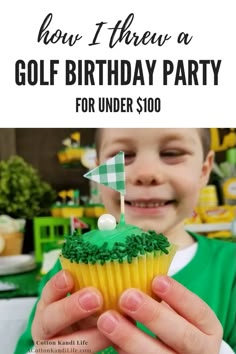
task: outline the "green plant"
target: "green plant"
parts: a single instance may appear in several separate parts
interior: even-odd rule
[[[22,158],[18,156],[13,156],[6,160],[0,161],[0,214],[5,214],[17,218],[28,218],[30,219],[36,216],[48,215],[50,211],[50,208],[56,197],[56,191],[47,183],[40,178],[38,171],[29,164]]]

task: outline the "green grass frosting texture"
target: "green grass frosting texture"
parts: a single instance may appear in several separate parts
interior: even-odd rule
[[[68,259],[72,262],[78,263],[93,264],[98,263],[103,264],[109,261],[117,261],[121,263],[124,261],[128,261],[128,263],[132,263],[132,259],[140,255],[143,255],[147,253],[158,251],[167,254],[169,253],[168,249],[170,246],[168,239],[162,234],[158,234],[154,231],[148,231],[146,232],[137,227],[125,224],[127,225],[117,225],[116,230],[94,230],[82,235],[78,235],[76,231],[71,235],[65,236],[66,241],[63,245],[62,250],[62,256]]]

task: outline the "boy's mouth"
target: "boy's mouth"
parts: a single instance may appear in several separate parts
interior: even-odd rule
[[[162,207],[164,206],[176,202],[173,200],[134,200],[132,201],[126,200],[125,203],[130,206],[136,208],[155,208]]]

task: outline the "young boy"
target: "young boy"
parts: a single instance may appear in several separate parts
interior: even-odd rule
[[[105,353],[116,353],[113,348],[103,349],[112,346],[120,354],[159,353],[203,354],[234,353],[225,342],[236,350],[235,316],[236,312],[235,303],[236,292],[235,283],[235,248],[233,244],[209,239],[185,231],[183,222],[191,213],[197,201],[200,188],[207,184],[213,161],[213,154],[209,148],[209,131],[205,129],[99,129],[96,136],[99,164],[113,156],[121,150],[125,152],[126,180],[125,213],[127,222],[148,230],[153,229],[166,235],[171,242],[180,246],[169,271],[172,278],[165,276],[154,278],[152,285],[154,293],[162,299],[161,304],[136,289],[128,289],[120,296],[120,306],[124,315],[111,311],[104,313],[96,320],[92,315],[102,306],[102,296],[95,288],[83,289],[70,296],[65,296],[73,287],[73,281],[69,273],[60,270],[59,261],[45,278],[41,298],[33,311],[26,331],[18,343],[16,354],[26,353],[34,345],[37,352],[46,352],[51,349],[60,351],[65,350],[72,353],[87,352],[94,353],[102,349]],[[119,194],[111,189],[101,185],[103,201],[108,211],[119,220],[120,206]]]

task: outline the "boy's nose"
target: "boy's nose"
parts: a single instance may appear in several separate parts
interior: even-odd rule
[[[161,166],[152,160],[148,161],[148,157],[143,163],[144,164],[137,164],[135,169],[132,173],[131,178],[133,184],[140,185],[158,185],[164,183],[164,174],[162,169]]]
[[[159,173],[158,175],[147,171],[140,171],[142,172],[138,174],[135,179],[135,184],[138,185],[157,185],[163,183],[163,179],[161,175]]]

